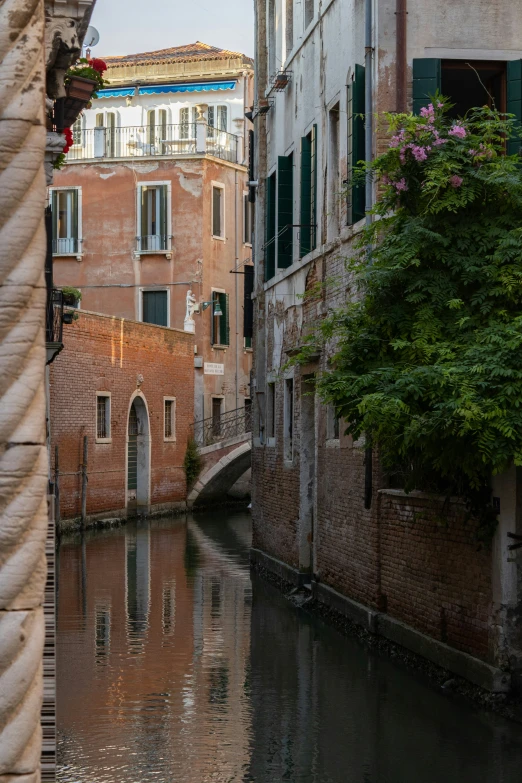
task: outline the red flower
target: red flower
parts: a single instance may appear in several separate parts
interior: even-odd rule
[[[107,70],[107,66],[105,62],[99,58],[95,58],[89,61],[89,65],[95,70],[102,74]]]
[[[68,128],[64,129],[63,134],[65,136],[66,142],[63,151],[66,154],[70,149],[74,142],[73,135],[71,128]]]

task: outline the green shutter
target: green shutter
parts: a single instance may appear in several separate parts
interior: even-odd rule
[[[219,303],[223,314],[219,319],[219,343],[222,345],[230,345],[229,309],[229,295],[224,293],[219,293],[218,296]]]
[[[366,205],[365,198],[365,181],[354,182],[354,173],[359,163],[365,160],[365,67],[356,63],[355,70],[355,77],[350,88],[348,115],[349,125],[348,129],[349,139],[348,179],[350,183],[348,202],[348,224],[353,224],[364,218]]]
[[[311,250],[316,249],[317,239],[317,171],[318,167],[317,160],[317,124],[314,124],[311,131],[311,190],[310,194],[311,212]]]
[[[515,115],[518,122],[519,133],[522,125],[522,60],[507,61],[507,113]],[[522,140],[519,135],[512,138],[508,141],[507,148],[508,154],[519,154],[522,144]]]
[[[163,326],[168,326],[167,315],[167,291],[145,291],[143,294],[143,322]]]
[[[292,264],[293,258],[293,153],[290,156],[278,156],[278,203],[277,207],[278,219],[278,233],[277,264],[278,268],[287,268]]]
[[[265,179],[266,201],[265,226],[265,280],[268,281],[275,275],[275,227],[276,205],[276,173]]]
[[[421,108],[428,106],[428,105],[437,92],[441,92],[441,86],[442,82],[441,75],[441,60],[433,58],[413,59],[413,113],[419,116]]]
[[[300,259],[311,251],[311,225],[312,221],[311,198],[312,182],[311,178],[312,172],[311,166],[312,144],[312,137],[310,133],[309,135],[301,138],[301,171],[300,194]]]

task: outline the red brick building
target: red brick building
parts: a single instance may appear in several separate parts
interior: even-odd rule
[[[79,517],[81,512],[83,448],[87,435],[87,513],[88,517],[125,516],[130,512],[169,509],[185,503],[186,485],[183,464],[190,424],[193,420],[194,336],[179,330],[81,311],[75,321],[64,329],[64,348],[50,366],[50,425],[52,460],[58,447],[59,469],[60,515],[62,519]]]

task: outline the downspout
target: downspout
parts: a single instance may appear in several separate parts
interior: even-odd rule
[[[396,109],[398,113],[405,113],[407,110],[407,13],[407,0],[396,0]]]
[[[238,280],[239,274],[234,274],[235,294],[235,406],[236,412],[239,407],[239,387],[238,383],[239,379],[239,321],[238,284]],[[238,183],[238,173],[236,169],[235,174],[235,258],[234,269],[237,271],[239,263],[239,231],[238,208],[239,202]]]
[[[373,56],[373,43],[372,39],[373,17],[372,10],[373,0],[366,0],[365,25],[365,160],[367,164],[373,162],[373,80],[372,76]],[[373,189],[372,174],[370,170],[367,170],[366,177],[366,224],[369,225],[372,221],[372,216],[369,212],[373,205]]]
[[[372,72],[373,60],[373,42],[372,38],[373,18],[373,0],[366,0],[365,21],[365,160],[367,164],[373,162],[373,76]],[[371,446],[365,449],[365,471],[364,504],[365,509],[371,509],[373,490],[373,452]],[[366,177],[365,201],[366,215],[366,226],[371,225],[373,217],[369,212],[373,205],[373,183],[371,170],[367,168]],[[368,263],[371,264],[372,248],[368,245],[367,252]]]

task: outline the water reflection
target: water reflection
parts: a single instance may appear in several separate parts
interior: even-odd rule
[[[162,520],[62,541],[58,603],[58,704],[60,769],[58,779],[64,783],[135,783],[152,780],[162,783],[280,783],[519,783],[520,728],[437,693],[390,661],[369,655],[356,643],[296,612],[274,588],[248,574],[249,516],[223,513],[186,520]]]

